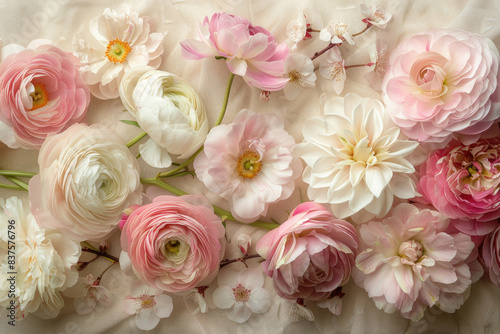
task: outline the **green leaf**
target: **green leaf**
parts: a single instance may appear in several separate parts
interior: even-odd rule
[[[120,120],[120,122],[130,125],[132,125],[140,128],[139,124],[135,121],[127,120]]]

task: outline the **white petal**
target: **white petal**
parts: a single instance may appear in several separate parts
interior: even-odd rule
[[[165,318],[169,317],[173,309],[173,304],[172,299],[169,295],[163,294],[161,294],[154,297],[155,304],[154,309],[155,314],[160,318]]]
[[[172,160],[169,154],[166,149],[157,144],[154,140],[150,138],[145,144],[139,145],[139,151],[143,160],[149,165],[156,168],[166,168],[171,166]]]
[[[262,313],[266,312],[269,308],[271,304],[271,297],[268,291],[262,288],[256,288],[251,291],[250,297],[247,303],[248,306],[253,313]]]
[[[231,309],[226,311],[226,314],[229,319],[233,321],[238,323],[242,323],[248,320],[252,313],[252,312],[249,307],[245,305],[245,303],[238,302]]]
[[[220,286],[214,291],[213,296],[213,301],[216,307],[220,308],[221,309],[227,309],[231,307],[235,304],[235,300],[232,288],[226,285],[222,285],[224,286]]]
[[[367,166],[366,171],[366,176],[365,180],[368,187],[373,195],[378,198],[390,181],[393,175],[393,173],[391,169],[381,164],[371,166]]]
[[[149,308],[141,311],[135,316],[135,322],[138,328],[142,330],[151,330],[155,328],[158,324],[161,318],[157,316],[154,311],[153,308]]]

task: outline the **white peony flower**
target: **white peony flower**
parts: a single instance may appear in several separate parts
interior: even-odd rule
[[[293,44],[291,47],[292,50],[296,49],[298,43],[305,39],[312,37],[307,31],[306,15],[301,11],[299,11],[297,18],[289,22],[286,28],[286,33],[289,39]]]
[[[382,84],[385,73],[387,67],[388,57],[388,48],[387,43],[377,37],[376,43],[372,45],[369,53],[372,66],[371,66],[369,71],[364,75],[365,78],[371,85],[375,90],[380,91],[382,90]]]
[[[130,315],[135,315],[135,322],[138,328],[142,330],[152,330],[159,324],[160,319],[169,317],[173,309],[173,303],[172,298],[168,295],[163,293],[164,291],[156,289],[137,281],[132,287],[132,295],[128,295],[125,299],[122,305],[124,312]]]
[[[380,28],[385,29],[386,25],[392,19],[392,14],[387,11],[383,8],[378,6],[372,5],[369,7],[364,4],[358,6],[359,11],[365,16],[364,22],[369,23]]]
[[[90,314],[98,305],[104,307],[111,307],[110,293],[109,290],[100,284],[100,278],[94,279],[93,274],[89,274],[85,277],[79,278],[78,283],[71,288],[65,291],[64,295],[71,298],[75,298],[73,303],[76,311],[79,314]]]
[[[134,204],[140,204],[142,199],[142,186],[140,182],[138,163],[123,141],[116,133],[98,125],[87,126],[82,124],[76,124],[59,134],[48,137],[42,146],[38,158],[40,173],[31,179],[29,185],[29,193],[32,211],[40,225],[47,228],[57,228],[69,238],[76,241],[93,240],[103,240],[118,226],[123,210]]]
[[[130,69],[140,65],[148,65],[158,68],[161,62],[161,56],[163,52],[163,43],[164,35],[160,33],[150,33],[152,27],[148,19],[140,17],[138,13],[131,11],[128,5],[122,5],[120,12],[106,8],[101,16],[92,20],[89,25],[90,35],[84,38],[78,36],[75,40],[74,45],[75,51],[83,65],[80,70],[84,81],[90,89],[93,95],[100,99],[109,99],[119,97],[118,88],[124,74]]]
[[[6,308],[11,307],[11,301],[15,301],[16,313],[16,318],[23,318],[31,313],[45,319],[54,318],[58,315],[64,303],[60,292],[74,285],[78,279],[78,273],[73,267],[77,262],[82,250],[79,244],[65,238],[61,233],[56,230],[40,228],[32,214],[24,210],[22,201],[15,197],[11,197],[6,200],[0,199],[0,265],[0,305]],[[16,256],[14,260],[8,256]],[[9,274],[16,271],[15,275]],[[15,280],[10,280],[13,276]]]
[[[219,287],[213,292],[213,299],[214,303],[218,308],[225,309],[226,316],[231,320],[238,323],[242,323],[248,320],[252,313],[263,313],[267,311],[271,304],[271,297],[268,291],[263,288],[264,280],[263,274],[260,270],[252,268],[248,269],[244,269],[238,272],[231,268],[227,267],[219,271],[218,280]]]
[[[203,144],[209,129],[206,113],[202,102],[198,95],[190,85],[182,79],[170,73],[156,70],[148,66],[140,66],[127,72],[124,76],[119,88],[122,101],[126,108],[136,119],[139,125],[151,137],[146,143],[139,146],[139,151],[144,161],[155,168],[168,168],[172,163],[171,155],[175,155],[179,159],[187,159]]]
[[[330,203],[333,212],[338,219],[348,217],[360,212],[369,218],[374,216],[381,217],[387,214],[393,203],[394,197],[405,199],[416,197],[416,186],[411,174],[415,171],[413,165],[404,158],[418,146],[417,142],[398,139],[401,130],[393,124],[379,101],[348,93],[344,98],[335,97],[329,100],[324,106],[325,116],[310,118],[303,127],[304,142],[298,146],[300,155],[307,165],[303,174],[303,180],[309,184],[308,191],[309,198],[319,203]]]
[[[329,42],[335,44],[340,44],[344,42],[342,41],[346,41],[351,45],[355,45],[352,35],[348,32],[346,23],[339,22],[334,24],[333,23],[326,27],[321,30],[319,36],[320,40]]]
[[[314,72],[314,65],[311,59],[305,55],[297,54],[289,54],[285,63],[285,73],[290,79],[284,88],[283,91],[287,100],[294,100],[303,89],[305,87],[315,87],[316,75]]]
[[[344,64],[344,60],[338,47],[334,47],[325,53],[321,59],[320,63],[319,72],[322,77],[328,80],[332,81],[333,88],[336,93],[339,94],[343,91],[346,78],[345,68]]]

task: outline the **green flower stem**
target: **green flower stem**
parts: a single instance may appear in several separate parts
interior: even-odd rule
[[[164,182],[164,181],[158,178],[148,178],[146,179],[141,179],[141,183],[149,185],[154,185],[159,187],[169,192],[178,196],[189,194],[185,192]],[[242,224],[246,224],[239,221],[233,217],[231,213],[214,205],[213,204],[214,212],[219,215],[224,219],[228,219]],[[271,230],[280,226],[279,224],[263,222],[261,221],[256,221],[252,223],[246,225],[248,225],[268,230]]]
[[[129,142],[125,145],[129,148],[135,144],[140,140],[148,134],[145,132],[143,132],[141,133],[130,141],[131,142]]]
[[[3,176],[7,179],[14,183],[18,186],[20,187],[24,190],[28,191],[28,184],[27,184],[24,182],[15,177],[11,176]]]
[[[16,185],[13,185],[0,183],[0,188],[11,190],[26,190],[20,186]]]
[[[225,114],[227,107],[230,93],[232,85],[235,75],[234,73],[230,73],[226,89],[223,105],[218,118],[214,126],[214,127],[221,124]],[[158,177],[162,178],[170,176],[182,170],[192,162],[196,157],[203,149],[202,145],[191,157],[181,164],[176,168],[170,171],[158,174]]]
[[[5,176],[21,177],[25,177],[30,178],[36,175],[36,173],[24,172],[15,171],[9,170],[0,170],[0,175]]]

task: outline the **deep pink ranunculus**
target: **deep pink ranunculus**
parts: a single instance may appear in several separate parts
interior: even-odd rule
[[[500,225],[494,231],[487,235],[483,243],[482,248],[482,256],[485,265],[488,270],[491,281],[496,285],[500,286]]]
[[[410,138],[425,142],[447,142],[454,136],[458,137],[466,144],[472,143],[500,117],[500,104],[492,102],[491,95],[497,90],[499,62],[498,51],[493,43],[485,37],[458,29],[451,30],[432,30],[412,36],[401,43],[392,53],[383,82],[383,99],[393,120]]]
[[[208,57],[224,57],[230,72],[243,77],[247,84],[268,91],[274,91],[282,89],[289,80],[283,77],[285,61],[289,53],[289,47],[284,43],[278,44],[272,34],[263,27],[252,25],[247,19],[224,13],[215,13],[209,20],[207,16],[202,25],[198,25],[198,34],[201,41],[191,39],[181,42],[183,58],[196,60]]]
[[[289,300],[295,300],[301,298],[318,301],[327,299],[337,287],[341,286],[347,282],[351,273],[351,269],[354,265],[354,255],[359,243],[355,228],[347,222],[336,218],[320,204],[312,202],[307,202],[299,205],[291,214],[288,220],[279,227],[265,234],[258,242],[256,246],[257,252],[266,259],[263,263],[263,271],[272,278],[277,295]]]
[[[181,292],[210,283],[216,276],[225,250],[224,237],[225,231],[220,219],[213,213],[213,209],[208,200],[201,195],[187,195],[178,197],[172,196],[158,196],[149,204],[141,206],[131,213],[122,229],[121,242],[123,251],[127,252],[134,271],[139,278],[152,287],[169,292]]]
[[[90,100],[90,93],[81,78],[76,65],[78,62],[77,58],[54,46],[34,41],[24,50],[12,53],[5,58],[0,66],[0,140],[12,148],[39,149],[48,134],[61,132],[70,126],[83,120],[85,116]],[[5,46],[10,51],[18,51],[19,46]]]
[[[417,190],[439,211],[445,216],[452,219],[452,224],[463,233],[470,235],[484,235],[492,231],[497,224],[497,219],[500,215],[500,137],[490,139],[482,139],[470,145],[463,145],[459,140],[454,140],[445,148],[433,152],[422,165],[420,171],[421,177]]]

